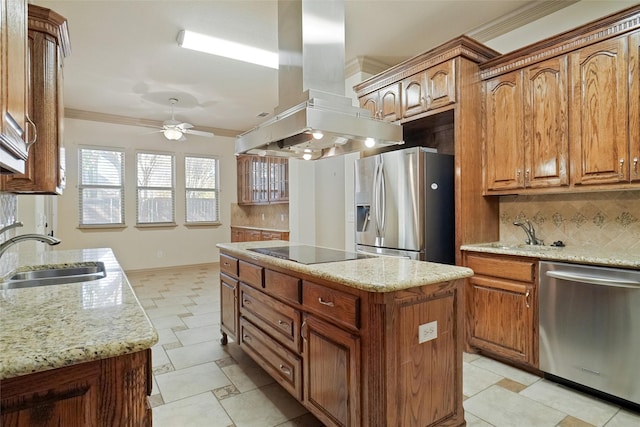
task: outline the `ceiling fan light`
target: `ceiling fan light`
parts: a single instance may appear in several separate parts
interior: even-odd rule
[[[176,129],[167,129],[163,130],[164,137],[168,139],[169,140],[178,140],[182,137],[182,133],[180,130]]]

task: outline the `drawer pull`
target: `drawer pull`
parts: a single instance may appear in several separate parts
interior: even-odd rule
[[[525,294],[525,302],[526,308],[530,308],[529,298],[530,296],[530,292],[528,289]]]
[[[230,265],[230,263],[226,262],[225,262],[222,264],[226,267],[229,267]]]
[[[321,298],[323,297],[319,297],[318,300],[319,303],[323,305],[331,307],[335,307],[335,306],[334,302],[330,301],[326,301]]]
[[[280,364],[279,367],[282,372],[289,376],[291,375],[291,369],[286,366],[282,364]]]
[[[286,329],[288,329],[290,327],[289,323],[286,322],[281,320],[278,320],[278,325],[283,328]]]
[[[251,304],[251,301],[246,299],[243,299],[243,305],[245,305],[246,306]]]
[[[243,338],[244,341],[246,341],[250,342],[252,339],[252,337],[248,335],[244,335]]]

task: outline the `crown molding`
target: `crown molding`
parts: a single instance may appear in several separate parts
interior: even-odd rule
[[[157,128],[162,128],[163,122],[161,121],[110,114],[89,111],[69,108],[65,108],[65,118],[107,123],[121,125]],[[236,130],[201,126],[193,126],[198,130],[212,132],[215,136],[234,137],[244,132]]]
[[[358,73],[364,73],[368,74],[373,75],[380,73],[390,68],[392,65],[382,62],[366,56],[360,56],[353,59],[346,64],[345,71],[345,76],[348,77],[352,76]]]

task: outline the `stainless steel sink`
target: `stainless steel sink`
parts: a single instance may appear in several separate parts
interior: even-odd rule
[[[50,266],[34,267],[29,270],[17,272],[12,275],[5,281],[0,283],[0,289],[11,289],[53,285],[89,281],[100,279],[106,277],[106,270],[103,262],[87,262],[81,264],[54,266]]]

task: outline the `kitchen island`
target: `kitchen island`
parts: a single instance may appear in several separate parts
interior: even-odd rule
[[[0,310],[2,314],[0,333],[0,356],[1,418],[3,426],[23,425],[112,426],[119,425],[134,426],[151,424],[151,413],[146,398],[151,390],[151,348],[158,340],[157,333],[146,315],[111,249],[85,249],[81,250],[6,253],[2,260],[3,281],[17,271],[49,266],[74,265],[95,262],[104,262],[106,277],[99,280],[17,289],[0,289]]]
[[[371,257],[314,264],[305,264],[254,252],[256,248],[293,248],[300,245],[283,241],[220,244],[221,324],[224,345],[228,334],[248,354],[321,421],[327,426],[460,426],[465,424],[462,402],[463,280],[474,273],[467,268],[388,257]]]

